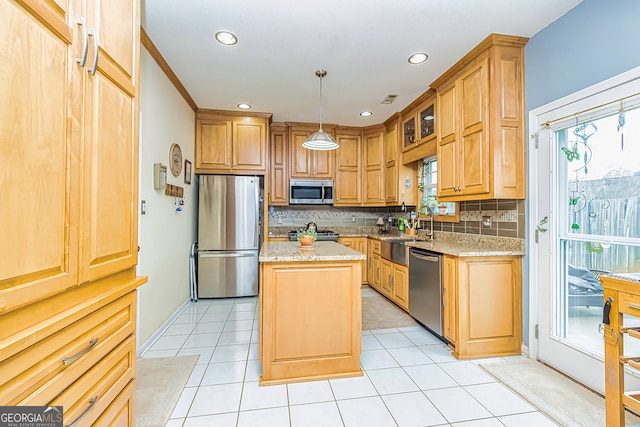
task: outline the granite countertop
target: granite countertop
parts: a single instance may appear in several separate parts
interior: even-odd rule
[[[265,242],[262,247],[259,254],[259,262],[302,262],[325,261],[343,261],[366,260],[366,255],[335,242],[325,241],[316,241],[311,249],[301,249],[300,242]]]
[[[399,235],[396,230],[388,233],[379,233],[377,227],[354,228],[348,227],[334,229],[342,237],[363,237],[380,240],[396,239],[400,238],[407,239],[407,245],[449,255],[462,257],[479,256],[520,256],[525,255],[525,239],[499,237],[470,234],[436,231],[434,241],[429,241],[425,234],[426,230],[419,230],[417,236]],[[272,237],[281,235],[279,231],[271,235]]]
[[[512,248],[502,248],[495,246],[480,246],[461,243],[434,240],[433,242],[423,241],[410,242],[405,245],[409,246],[424,249],[443,254],[461,257],[484,256],[520,256],[525,254],[524,250]]]
[[[458,233],[440,232],[436,231],[434,240],[430,241],[421,230],[417,236],[371,233],[367,237],[380,240],[396,239],[400,238],[407,239],[407,246],[424,249],[443,254],[462,257],[479,256],[520,256],[525,254],[524,240],[515,238],[507,238]]]

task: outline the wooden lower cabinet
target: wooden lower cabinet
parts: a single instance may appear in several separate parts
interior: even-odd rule
[[[368,256],[368,245],[366,237],[339,237],[338,243],[355,250]],[[368,283],[368,267],[367,260],[362,260],[362,283],[364,284]]]
[[[380,253],[380,241],[375,239],[368,239],[368,257],[367,261],[368,277],[368,281],[369,285],[378,291],[380,291],[380,264],[381,260]]]
[[[392,299],[392,288],[393,266],[392,262],[381,257],[380,260],[380,284],[379,291],[385,296],[390,299]]]
[[[379,269],[379,285],[376,289],[390,300],[395,303],[406,311],[408,311],[409,307],[408,280],[408,267],[403,265],[394,263],[378,256]]]
[[[393,269],[392,282],[391,291],[392,289],[391,300],[408,312],[409,309],[409,300],[408,277],[408,267],[403,265],[393,263]]]
[[[134,425],[133,419],[134,389],[128,396],[122,397],[132,385],[135,377],[136,343],[136,288],[145,282],[147,278],[124,278],[117,275],[91,284],[87,284],[0,316],[0,406],[64,406],[64,425],[69,425],[78,420],[77,426],[90,426],[103,417],[107,417],[116,402],[120,402],[119,414],[128,406],[129,423],[120,424],[121,415],[114,416],[112,425]]]
[[[380,256],[380,241],[375,239],[369,239],[367,267],[369,271],[369,285],[383,295],[406,311],[408,311],[409,307],[408,267],[403,265],[394,263]]]
[[[457,277],[457,257],[443,255],[442,280],[443,320],[443,336],[449,341],[451,345],[455,347],[456,340],[457,316],[456,299]]]
[[[454,356],[460,359],[521,354],[522,314],[521,265],[521,256],[460,257],[444,256],[443,290],[444,312],[444,336],[450,341]]]
[[[361,264],[359,260],[346,261],[270,262],[261,264],[259,304],[260,312],[260,358],[262,366],[261,385],[301,381],[358,376],[362,375],[360,364],[362,321]]]
[[[97,420],[95,424],[99,426],[113,427],[128,426],[135,426],[135,400],[136,382],[133,378],[121,393],[116,398]]]

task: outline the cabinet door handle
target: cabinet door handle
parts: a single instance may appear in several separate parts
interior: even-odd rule
[[[446,305],[446,301],[445,296],[446,292],[446,288],[443,287],[442,290],[442,306],[445,307]]]
[[[90,339],[89,345],[79,352],[72,356],[65,358],[62,359],[62,363],[65,365],[69,365],[92,349],[98,342],[100,338],[95,338],[91,340]]]
[[[95,396],[89,400],[90,404],[86,410],[72,423],[65,426],[66,427],[75,427],[91,410],[97,402],[98,400],[98,396]]]
[[[635,309],[640,310],[640,306],[636,304],[630,303],[629,303],[626,305],[630,308],[631,308]]]
[[[93,66],[88,71],[92,76],[95,75],[97,68],[99,51],[98,50],[99,45],[98,36],[97,32],[94,30],[88,30],[88,35],[93,37],[94,43],[94,57]]]
[[[89,36],[84,17],[82,17],[75,23],[81,27],[82,27],[83,33],[83,45],[82,56],[75,61],[81,66],[79,67],[84,67],[85,65],[88,53],[88,38]]]

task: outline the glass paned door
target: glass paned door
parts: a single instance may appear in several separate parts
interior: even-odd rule
[[[603,315],[603,291],[598,277],[603,274],[622,272],[640,272],[640,111],[637,98],[632,96],[623,104],[613,103],[603,104],[595,100],[584,99],[549,113],[542,122],[549,124],[540,130],[537,153],[537,175],[535,184],[538,246],[534,268],[538,268],[538,313],[539,329],[538,358],[598,391],[604,392],[604,354],[603,337],[599,330]],[[625,340],[625,354],[640,356],[640,344],[629,339],[629,345]],[[630,377],[627,386],[637,388],[640,383]],[[625,326],[633,326],[630,318]]]

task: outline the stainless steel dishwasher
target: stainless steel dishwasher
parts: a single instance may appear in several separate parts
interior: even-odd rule
[[[442,336],[442,255],[438,253],[416,248],[411,248],[409,252],[409,311],[410,315],[437,335],[440,339],[445,340]]]

